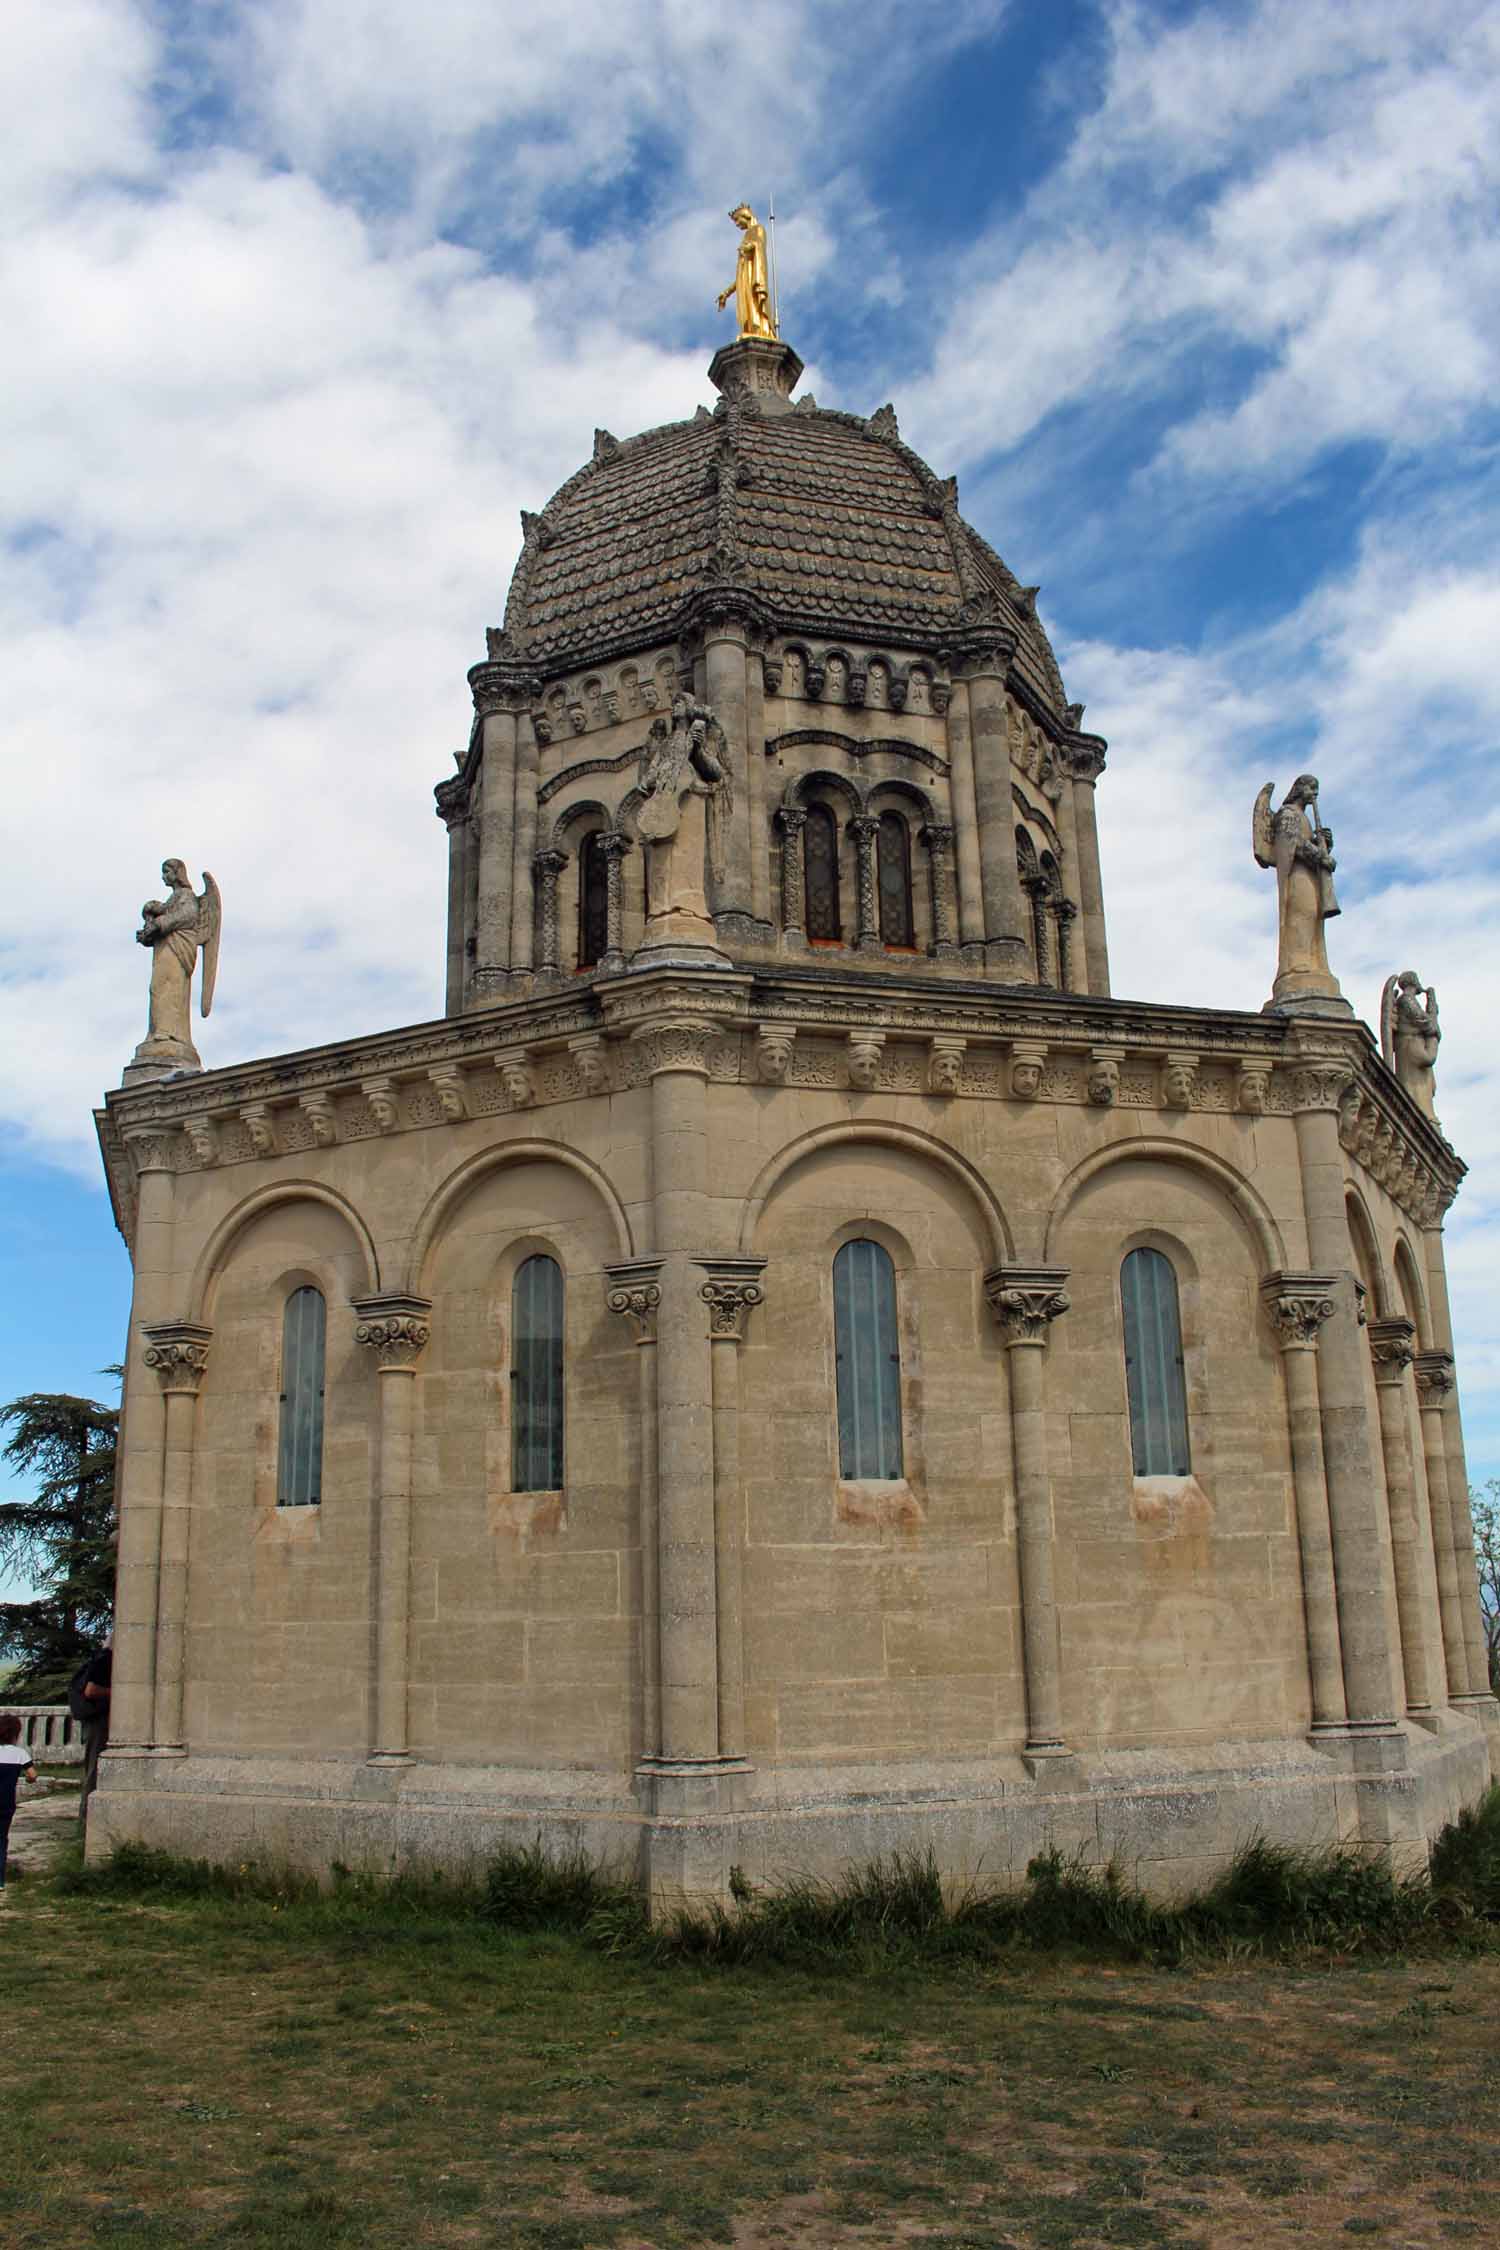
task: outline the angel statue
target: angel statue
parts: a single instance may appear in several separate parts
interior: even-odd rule
[[[1382,993],[1380,1016],[1381,1047],[1386,1064],[1425,1114],[1436,1122],[1434,1104],[1434,1074],[1441,1034],[1435,990],[1429,986],[1424,990],[1415,971],[1409,969],[1387,980]]]
[[[725,880],[727,838],[733,803],[725,737],[712,708],[683,693],[673,701],[670,720],[655,719],[641,754],[636,827],[646,853],[647,943],[676,940],[713,945],[715,936],[706,889],[710,880],[717,889]]]
[[[775,341],[777,328],[770,296],[765,231],[748,205],[742,203],[728,214],[741,231],[735,281],[720,293],[716,302],[721,312],[733,295],[736,301],[738,337]]]
[[[1340,912],[1332,881],[1335,865],[1332,832],[1319,823],[1317,777],[1303,774],[1292,783],[1279,809],[1272,811],[1273,784],[1264,785],[1254,804],[1251,842],[1257,864],[1276,871],[1279,909],[1279,955],[1270,1008],[1292,1012],[1302,1005],[1314,1012],[1350,1012],[1326,958],[1324,922]]]
[[[163,862],[161,873],[169,895],[163,900],[145,902],[137,942],[153,950],[147,1035],[133,1054],[131,1071],[199,1070],[203,1066],[191,1038],[190,988],[198,954],[202,949],[201,1015],[206,1019],[210,1014],[215,984],[221,924],[221,895],[212,875],[205,870],[203,894],[195,896],[184,862],[174,858]]]

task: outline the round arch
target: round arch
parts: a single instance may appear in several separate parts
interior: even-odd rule
[[[1055,1253],[1058,1235],[1077,1196],[1095,1176],[1117,1163],[1139,1159],[1172,1163],[1196,1170],[1216,1186],[1235,1211],[1255,1247],[1262,1273],[1284,1269],[1287,1262],[1281,1231],[1264,1200],[1225,1160],[1206,1150],[1163,1138],[1149,1136],[1114,1144],[1084,1157],[1064,1180],[1048,1214],[1042,1259],[1049,1262]]]
[[[864,811],[865,799],[860,786],[847,775],[820,768],[795,776],[788,784],[781,799],[784,808],[804,808],[808,802],[808,792],[817,787],[844,795],[856,815]]]
[[[414,1231],[408,1259],[409,1287],[419,1294],[424,1270],[438,1235],[453,1207],[487,1174],[503,1166],[520,1162],[552,1161],[575,1171],[595,1189],[609,1214],[621,1258],[632,1255],[633,1243],[628,1218],[617,1194],[603,1172],[587,1158],[559,1142],[528,1137],[484,1150],[458,1167],[431,1195]]]
[[[928,1159],[962,1183],[978,1210],[987,1243],[987,1263],[1002,1263],[1014,1256],[1012,1233],[1001,1206],[980,1172],[966,1159],[936,1137],[914,1127],[873,1119],[862,1119],[815,1128],[786,1145],[761,1170],[747,1198],[740,1236],[740,1250],[751,1251],[766,1203],[785,1177],[807,1158],[831,1147],[861,1143],[894,1147]]]
[[[1404,1231],[1397,1234],[1394,1257],[1397,1290],[1416,1326],[1418,1350],[1432,1349],[1432,1335],[1425,1288],[1418,1259]]]
[[[1345,1207],[1350,1229],[1352,1253],[1357,1268],[1361,1252],[1369,1270],[1375,1302],[1370,1309],[1378,1318],[1390,1317],[1394,1309],[1388,1272],[1380,1251],[1378,1237],[1363,1197],[1353,1183],[1345,1183]]]
[[[381,1287],[379,1261],[372,1236],[360,1213],[343,1195],[319,1182],[295,1179],[261,1188],[227,1214],[208,1239],[197,1261],[191,1286],[189,1320],[203,1321],[209,1293],[235,1238],[243,1228],[270,1209],[285,1201],[310,1201],[328,1207],[348,1224],[361,1253],[367,1270],[364,1294],[375,1294]]]
[[[581,825],[586,818],[593,818],[605,832],[612,827],[613,817],[607,807],[598,799],[581,799],[571,803],[558,813],[553,823],[549,840],[551,848],[561,850],[569,849],[570,832]]]
[[[914,782],[898,777],[873,777],[866,783],[866,809],[873,812],[883,809],[898,809],[894,804],[882,808],[880,800],[884,797],[894,798],[913,810],[921,822],[934,823],[937,817],[931,796]]]

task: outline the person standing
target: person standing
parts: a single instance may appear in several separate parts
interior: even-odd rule
[[[75,1684],[76,1694],[82,1705],[85,1753],[79,1816],[80,1826],[86,1822],[88,1799],[97,1785],[99,1759],[108,1742],[112,1673],[112,1643],[107,1642],[102,1650],[88,1662]]]
[[[18,1786],[22,1778],[33,1784],[38,1777],[29,1752],[20,1746],[22,1722],[17,1713],[0,1714],[0,1894],[5,1893],[9,1834],[16,1805]]]

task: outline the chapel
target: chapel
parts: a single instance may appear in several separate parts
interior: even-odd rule
[[[1500,1710],[1487,1687],[1444,1267],[1443,1219],[1464,1173],[1431,1103],[1437,1003],[1395,979],[1383,1042],[1353,1016],[1322,951],[1334,867],[1311,776],[1256,812],[1256,852],[1278,877],[1262,1012],[1140,1003],[1112,994],[1095,803],[1106,751],[1065,689],[1036,604],[883,407],[869,417],[819,408],[755,278],[755,222],[743,206],[739,320],[690,419],[594,447],[524,532],[503,618],[471,672],[468,745],[435,793],[447,840],[446,1013],[437,1020],[205,1072],[188,1033],[186,983],[219,918],[175,862],[153,923],[152,1030],[97,1117],[111,1194],[136,1274],[125,1391],[113,1734],[88,1826],[91,1855],[130,1839],[205,1858],[475,1870],[505,1840],[629,1866],[657,1908],[915,1848],[952,1876],[1018,1877],[1041,1847],[1108,1861],[1159,1894],[1199,1883],[1256,1832],[1299,1845],[1363,1838],[1410,1866],[1491,1777]]]

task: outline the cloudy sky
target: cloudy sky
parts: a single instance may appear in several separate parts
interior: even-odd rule
[[[596,422],[621,434],[693,411],[726,324],[711,302],[733,270],[732,202],[777,197],[784,326],[821,401],[867,412],[884,400],[1041,603],[1070,687],[1112,746],[1099,802],[1117,992],[1258,1008],[1274,971],[1274,888],[1248,856],[1248,805],[1260,781],[1316,769],[1341,858],[1333,962],[1367,1021],[1388,971],[1412,964],[1441,990],[1443,1122],[1473,1169],[1448,1228],[1475,1473],[1500,1473],[1500,1075],[1493,1041],[1500,721],[1500,14],[1483,0],[764,0],[557,0],[9,0],[0,48],[0,369],[5,882],[0,890],[1,1390],[90,1389],[120,1349],[129,1278],[101,1190],[89,1112],[144,1030],[145,964],[130,935],[164,852],[211,865],[227,900],[220,996],[200,1044],[210,1066],[440,1013],[445,852],[429,793],[467,737],[466,671],[502,610],[519,524],[589,452]]]

